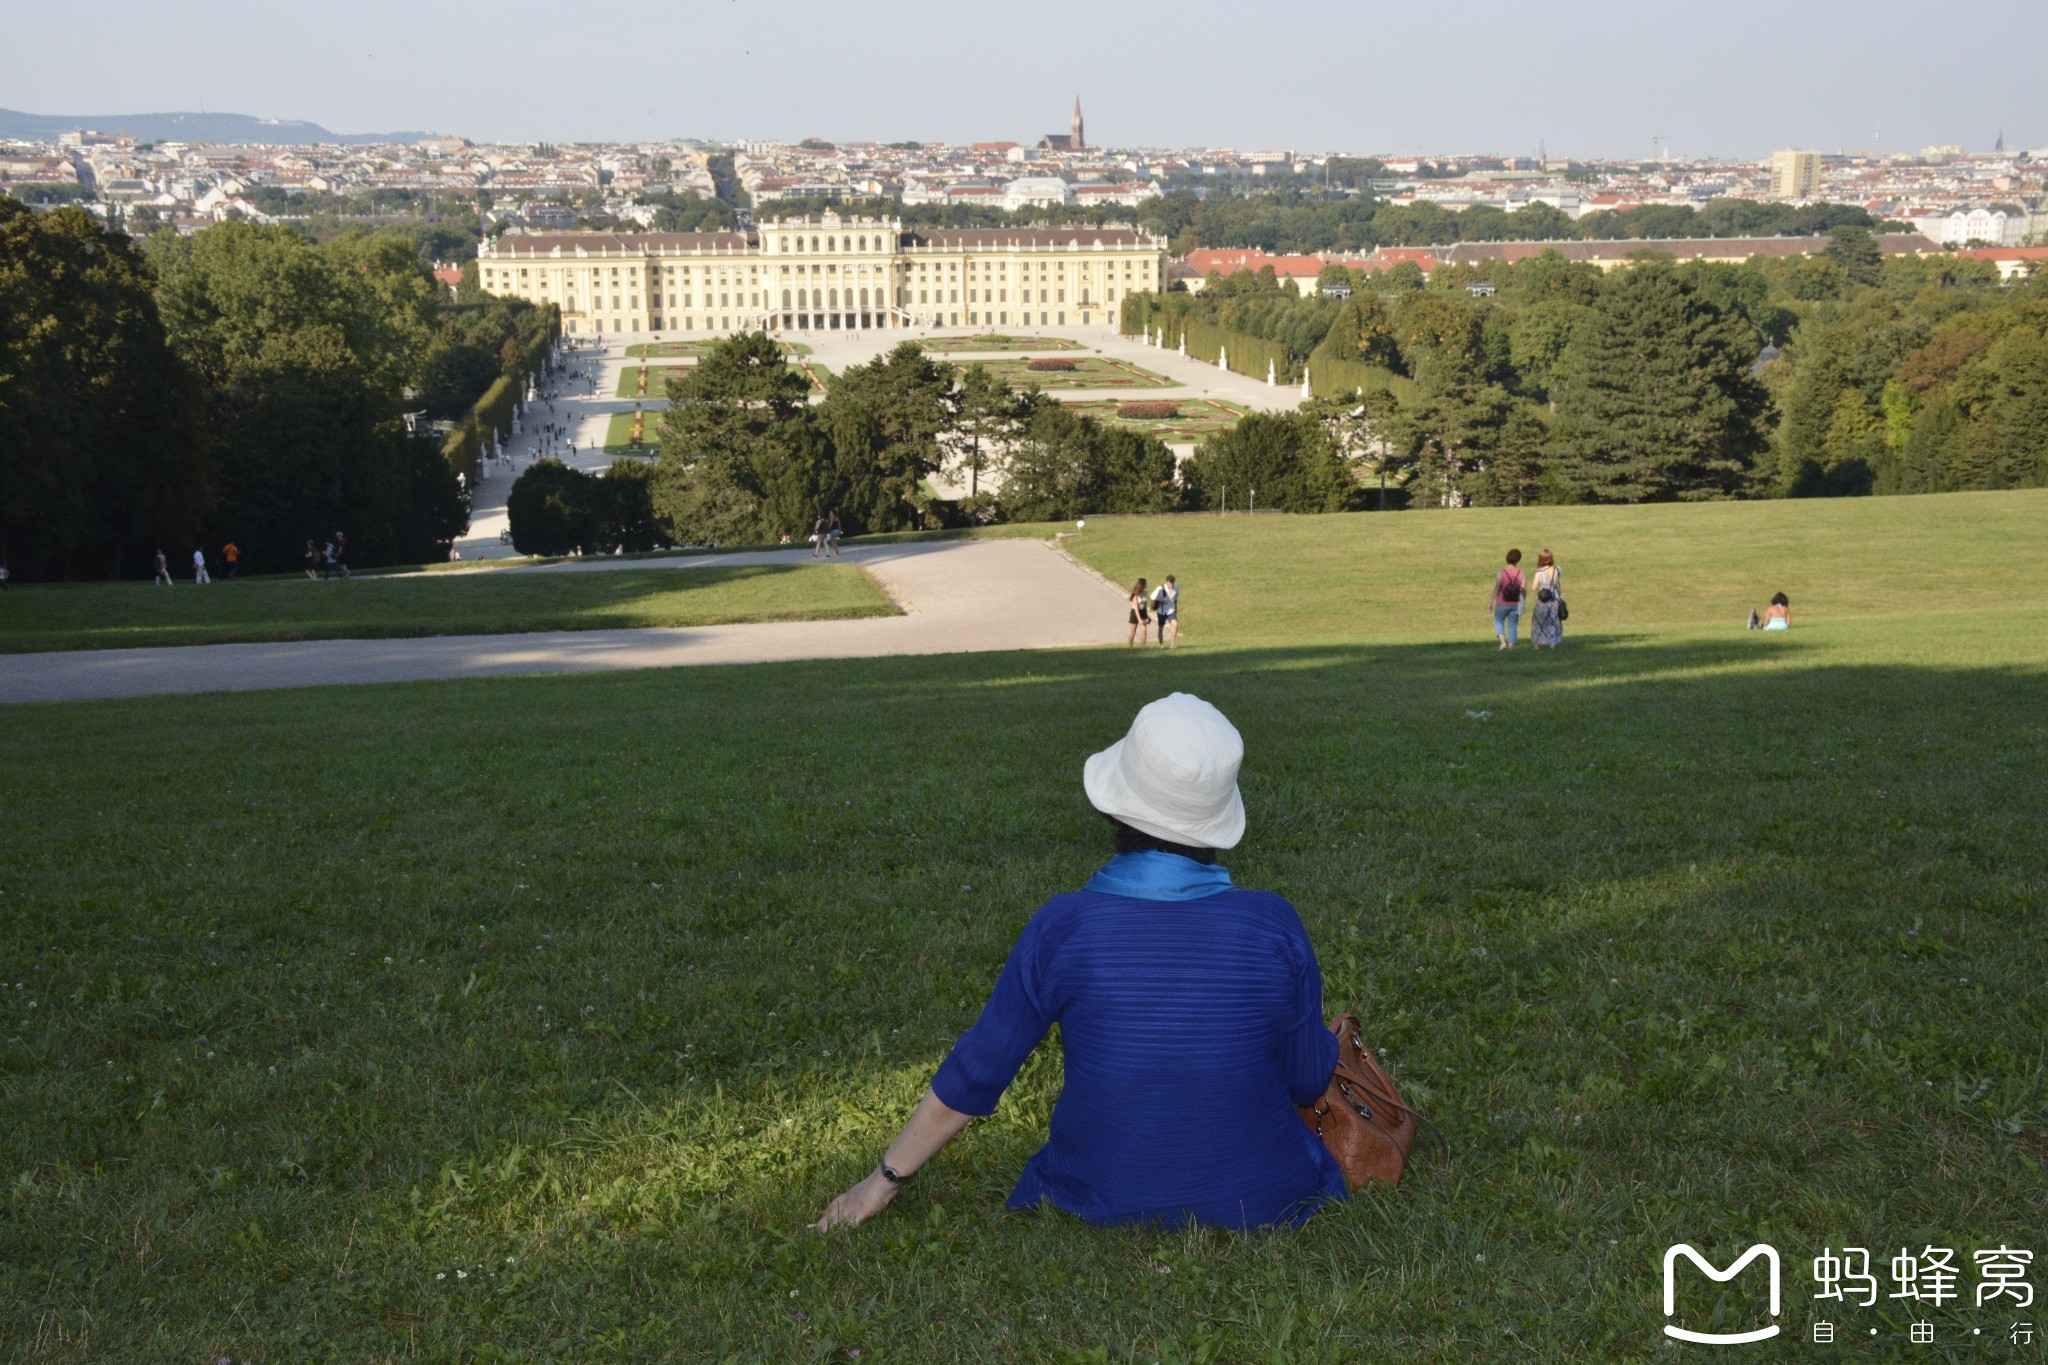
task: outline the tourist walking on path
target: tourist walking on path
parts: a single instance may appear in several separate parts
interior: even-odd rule
[[[1168,575],[1162,584],[1154,590],[1151,600],[1157,626],[1159,642],[1170,648],[1177,648],[1178,627],[1177,584],[1174,575]]]
[[[825,534],[830,557],[839,557],[839,543],[843,534],[843,528],[839,514],[835,508],[829,512]]]
[[[239,549],[236,543],[229,541],[224,545],[223,555],[227,568],[227,577],[231,580],[235,579],[238,573]]]
[[[192,560],[196,584],[207,584],[211,581],[204,553],[203,547],[194,549]]]
[[[8,587],[9,572],[6,564],[0,564],[0,592],[6,592]]]
[[[989,1115],[1025,1060],[1056,1023],[1066,1066],[1047,1141],[1027,1162],[1006,1204],[1024,1210],[1046,1202],[1092,1223],[1242,1228],[1299,1223],[1347,1194],[1343,1169],[1295,1109],[1322,1096],[1338,1061],[1338,1041],[1322,1022],[1321,969],[1296,911],[1281,895],[1236,887],[1216,856],[1244,835],[1245,813],[1236,781],[1244,751],[1240,735],[1216,707],[1179,692],[1143,707],[1124,738],[1086,760],[1082,777],[1087,800],[1110,822],[1114,855],[1079,892],[1053,896],[1025,925],[976,1024],[959,1039],[874,1171],[831,1202],[816,1226],[822,1231],[873,1217],[974,1117]]]
[[[1511,548],[1507,553],[1505,565],[1497,575],[1493,590],[1492,603],[1494,627],[1500,650],[1512,650],[1517,643],[1519,620],[1525,586],[1522,573],[1518,566],[1522,556],[1519,549]]]
[[[816,520],[810,538],[813,546],[811,557],[815,559],[822,557],[826,544],[828,521],[826,515],[820,514]]]
[[[336,547],[331,540],[324,543],[321,550],[322,579],[332,579],[335,575],[337,566]]]
[[[1546,548],[1539,551],[1537,571],[1531,584],[1535,602],[1532,615],[1532,642],[1535,648],[1557,648],[1562,643],[1563,600],[1561,590],[1561,575],[1551,551]]]
[[[338,530],[334,534],[334,558],[340,574],[343,578],[347,578],[349,574],[347,541],[344,533]]]
[[[172,579],[164,552],[159,548],[155,553],[155,577],[152,585],[159,585],[168,586],[172,585]]]
[[[312,539],[306,539],[304,548],[303,563],[305,576],[310,580],[316,579],[319,561],[318,552]]]
[[[1127,647],[1134,646],[1136,639],[1147,637],[1149,620],[1149,597],[1146,579],[1140,577],[1127,595],[1130,610],[1127,633]]]

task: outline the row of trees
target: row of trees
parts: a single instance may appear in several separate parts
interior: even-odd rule
[[[824,402],[811,404],[809,381],[766,334],[746,333],[727,339],[667,387],[670,404],[660,429],[658,461],[620,461],[601,478],[543,464],[522,475],[509,508],[515,546],[537,554],[661,543],[773,543],[785,535],[800,539],[823,511],[836,508],[849,534],[981,523],[1007,518],[1044,521],[1091,513],[1176,511],[1197,504],[1198,494],[1176,474],[1173,456],[1157,439],[1095,421],[1035,391],[1015,393],[978,365],[957,370],[908,343],[836,377]],[[944,498],[932,482],[941,475],[966,488],[965,497]]]
[[[1166,511],[1180,505],[1171,455],[1159,442],[1080,417],[1038,393],[1014,394],[978,365],[959,371],[908,343],[837,376],[824,403],[810,405],[808,382],[765,333],[735,336],[669,386],[670,405],[661,429],[662,469],[653,489],[657,516],[682,539],[700,541],[768,540],[806,530],[821,509],[837,508],[849,532],[903,530],[1008,515],[1033,519],[1065,516],[1081,510]],[[941,498],[930,481],[944,471],[969,488],[958,503]],[[1000,472],[1001,502],[988,490]]]
[[[451,304],[407,237],[349,234],[318,245],[294,230],[228,222],[186,237],[165,231],[140,244],[75,209],[40,214],[0,198],[0,554],[21,578],[116,577],[147,572],[157,547],[179,557],[234,540],[251,570],[296,567],[305,540],[345,529],[358,564],[440,559],[468,523],[464,490],[434,441],[408,437],[401,415],[425,402],[444,411],[459,411],[500,374],[477,361],[554,324],[552,313],[514,302],[472,308]]]
[[[1320,192],[1310,189],[1254,194],[1171,192],[1133,207],[1040,206],[1008,211],[963,205],[904,205],[885,198],[840,206],[841,210],[899,217],[907,228],[1134,223],[1169,238],[1177,256],[1199,247],[1254,247],[1281,254],[1365,252],[1380,246],[1447,245],[1462,242],[1661,239],[1825,234],[1838,226],[1879,227],[1861,206],[1828,204],[1792,205],[1723,198],[1700,208],[1660,205],[1590,213],[1576,220],[1547,204],[1533,204],[1510,213],[1487,205],[1454,212],[1433,204],[1392,205],[1365,197]],[[770,201],[755,211],[757,220],[816,211],[801,201]]]
[[[1125,309],[1127,331],[1193,319],[1284,345],[1299,367],[1344,378],[1318,410],[1340,448],[1409,491],[1415,504],[1619,501],[2023,486],[2048,482],[2048,279],[2003,288],[1990,265],[1948,257],[1883,257],[1861,229],[1839,227],[1826,254],[1724,266],[1646,258],[1609,276],[1549,251],[1522,263],[1350,276],[1351,298],[1307,297],[1251,273],[1214,280],[1200,293],[1134,298]],[[1476,298],[1466,286],[1484,282],[1493,293]]]

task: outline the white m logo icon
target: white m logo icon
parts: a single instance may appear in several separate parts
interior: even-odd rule
[[[1682,1254],[1712,1281],[1724,1283],[1731,1280],[1753,1261],[1761,1257],[1767,1262],[1769,1273],[1769,1317],[1778,1317],[1781,1307],[1780,1260],[1775,1248],[1767,1244],[1754,1244],[1725,1270],[1718,1270],[1690,1245],[1681,1243],[1668,1248],[1663,1257],[1663,1306],[1666,1317],[1674,1316],[1676,1307],[1674,1267]],[[1781,1328],[1775,1323],[1759,1329],[1740,1333],[1704,1333],[1687,1330],[1667,1323],[1663,1333],[1674,1339],[1703,1344],[1740,1344],[1765,1340],[1778,1334]]]

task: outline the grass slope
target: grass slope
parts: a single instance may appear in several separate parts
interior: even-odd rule
[[[1777,590],[1788,593],[1796,624],[1853,618],[1920,617],[1937,632],[1946,611],[2024,607],[2048,599],[2048,490],[1929,497],[1579,508],[1491,509],[1334,517],[1222,516],[1088,519],[1086,531],[1065,540],[1068,547],[1117,584],[1176,573],[1185,595],[1185,626],[1233,643],[1488,637],[1493,580],[1510,546],[1522,549],[1529,574],[1542,547],[1555,552],[1572,618],[1566,632],[1741,624]]]
[[[182,582],[169,590],[136,583],[45,586],[10,591],[0,603],[0,652],[263,641],[400,637],[715,624],[744,621],[821,619],[895,614],[895,608],[867,576],[853,566],[792,564],[691,569],[615,569],[522,573],[441,574],[312,582],[290,577],[253,578],[201,587]]]
[[[1178,569],[1203,649],[877,660],[20,707],[0,711],[0,1174],[0,1358],[60,1361],[709,1360],[1292,1361],[1663,1358],[1659,1257],[1681,1239],[1721,1261],[1759,1239],[1784,1253],[1787,1340],[1817,1314],[1806,1267],[1824,1246],[2040,1247],[2048,850],[2038,834],[2048,742],[2048,612],[1997,567],[2038,579],[2037,501],[2011,496],[1643,513],[1322,519],[1091,524],[1081,543],[1104,564]],[[1080,760],[1169,688],[1208,696],[1246,733],[1249,838],[1227,861],[1240,882],[1288,893],[1318,946],[1330,1009],[1349,1007],[1453,1145],[1448,1166],[1425,1147],[1408,1181],[1277,1235],[1111,1231],[1000,1207],[1059,1090],[1057,1046],[1043,1047],[992,1119],[978,1122],[877,1223],[824,1239],[803,1224],[873,1160],[983,996],[1031,910],[1099,865],[1105,834],[1078,792]],[[1478,613],[1500,532],[1551,536],[1594,624],[1559,654],[1495,654]],[[1749,538],[1795,600],[1796,630],[1769,640],[1729,626],[1750,581],[1713,588],[1711,548]],[[1905,1305],[1828,1313],[1877,1357],[1905,1355]],[[1975,1309],[1965,1300],[1932,1313],[1946,1341],[2003,1338],[2010,1312]],[[1693,1297],[1703,1326],[1748,1326],[1746,1298]]]

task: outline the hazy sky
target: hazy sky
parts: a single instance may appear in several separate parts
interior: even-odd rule
[[[2048,146],[2043,0],[1718,0],[1715,4],[1581,3],[1223,4],[1210,0],[1011,4],[838,0],[690,0],[671,4],[360,0],[326,5],[101,0],[84,26],[72,6],[8,0],[0,25],[0,107],[77,116],[204,109],[310,120],[342,133],[421,129],[490,140],[567,141],[666,137],[1023,140],[1064,128],[1075,93],[1082,95],[1092,144],[1386,152],[1487,152],[1649,156],[1655,134],[1677,155],[1755,156],[1785,145],[1906,150],[1943,142],[1987,150],[2002,127],[2009,146]]]

